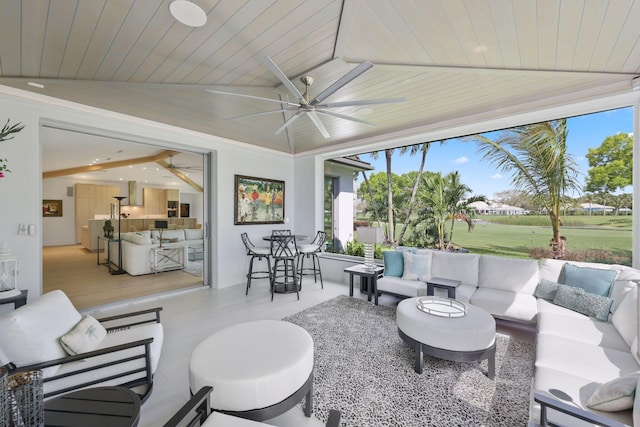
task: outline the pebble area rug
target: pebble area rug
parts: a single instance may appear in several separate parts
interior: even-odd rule
[[[303,327],[313,337],[315,350],[315,365],[313,391],[314,415],[321,420],[327,420],[329,408],[342,411],[341,426],[366,427],[407,426],[501,426],[510,427],[527,425],[534,353],[533,344],[497,334],[496,375],[494,381],[486,377],[487,361],[475,362],[452,362],[425,356],[423,373],[419,375],[414,370],[414,351],[399,338],[395,321],[395,309],[344,296],[335,298],[283,319]]]

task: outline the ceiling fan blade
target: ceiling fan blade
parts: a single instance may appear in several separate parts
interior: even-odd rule
[[[293,103],[274,99],[256,96],[237,93],[220,91],[209,89],[204,89],[207,91],[212,93],[228,95],[260,100],[273,102],[281,104],[293,106],[297,107],[298,105],[297,103]]]
[[[368,61],[365,61],[354,68],[340,78],[319,94],[308,104],[312,105],[316,105],[323,101],[323,100],[327,98],[354,79],[361,75],[374,65]]]
[[[301,116],[304,112],[303,110],[298,110],[296,113],[287,120],[285,122],[274,134],[274,135],[278,135],[285,129],[294,122],[297,118]]]
[[[365,100],[358,100],[339,102],[330,103],[317,105],[316,108],[334,108],[354,106],[371,105],[382,104],[397,103],[401,103],[406,102],[406,98],[402,97],[398,98],[377,99]]]
[[[273,110],[261,112],[251,113],[249,114],[230,117],[227,118],[227,120],[244,118],[275,113],[281,113],[289,111],[295,111],[295,109],[280,109],[276,110]]]
[[[308,110],[307,115],[317,128],[322,134],[324,138],[328,138],[331,136],[330,135],[318,116],[317,115],[315,111],[309,111]]]
[[[360,123],[368,126],[375,127],[374,123],[357,118],[350,116],[345,115],[329,111],[320,110],[316,110],[316,113],[321,114],[337,117],[343,119]]]
[[[263,56],[262,60],[267,66],[270,70],[276,76],[301,104],[306,105],[308,104],[307,101],[295,86],[286,76],[272,60],[267,56]]]

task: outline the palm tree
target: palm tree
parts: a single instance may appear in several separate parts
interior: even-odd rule
[[[445,249],[445,229],[446,223],[449,217],[446,188],[446,184],[445,180],[440,173],[433,173],[428,175],[423,175],[424,186],[421,190],[420,194],[420,198],[423,202],[428,210],[428,217],[434,221],[436,226],[438,239],[438,249]]]
[[[456,220],[463,220],[467,225],[470,232],[474,226],[473,219],[476,211],[469,206],[476,201],[486,201],[486,197],[482,195],[475,196],[468,198],[465,196],[473,190],[470,187],[460,181],[460,176],[458,170],[448,174],[445,178],[446,189],[448,204],[449,217],[451,221],[448,243],[453,244],[453,231]]]
[[[411,219],[411,215],[416,202],[416,197],[422,174],[423,174],[426,157],[430,147],[430,143],[424,143],[416,146],[420,150],[421,154],[421,160],[414,185],[412,191],[408,207],[408,211],[400,233],[397,240],[398,242],[402,242],[407,229]],[[439,142],[443,145],[443,140]]]
[[[482,135],[468,137],[478,144],[479,152],[483,154],[483,160],[487,160],[502,172],[512,172],[512,184],[527,193],[544,208],[550,218],[553,233],[551,244],[556,258],[563,258],[566,238],[560,236],[561,215],[560,211],[563,198],[568,191],[580,189],[578,178],[579,171],[576,163],[567,151],[566,141],[568,132],[565,119],[561,119],[502,130],[494,141]]]
[[[387,184],[387,217],[388,227],[386,239],[389,243],[395,246],[400,239],[396,240],[395,231],[395,225],[393,199],[392,178],[392,156],[395,149],[391,148],[392,149],[385,149],[384,151],[386,162]],[[400,155],[404,155],[408,150],[411,156],[420,151],[423,153],[421,167],[417,182],[419,182],[419,177],[422,173],[424,162],[428,148],[428,144],[424,143],[408,146],[400,147]],[[378,159],[379,152],[372,152],[371,154],[374,159]],[[412,194],[412,200],[415,200],[415,196]],[[414,186],[414,192],[417,187]],[[411,210],[410,208],[409,213],[410,215]]]

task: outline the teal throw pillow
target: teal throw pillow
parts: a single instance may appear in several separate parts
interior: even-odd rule
[[[559,285],[553,303],[577,312],[603,321],[607,321],[613,301],[608,297],[597,295],[590,293],[579,287],[563,285]]]
[[[383,251],[384,267],[385,265],[384,276],[403,277],[403,270],[404,262],[403,258],[402,251],[389,250]]]
[[[560,285],[559,283],[551,281],[544,279],[540,279],[535,291],[534,294],[536,297],[552,301],[556,297],[557,290]]]
[[[425,282],[430,278],[429,271],[429,265],[430,257],[426,255],[418,255],[407,252],[403,252],[404,266],[404,272],[402,278],[406,280],[417,280]]]
[[[603,296],[608,296],[611,288],[618,274],[616,270],[607,270],[585,267],[579,267],[565,262],[561,273],[559,283],[581,288],[590,293]]]

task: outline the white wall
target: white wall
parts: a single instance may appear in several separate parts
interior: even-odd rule
[[[42,199],[47,199],[62,200],[62,217],[50,217],[42,218],[42,236],[43,246],[66,245],[75,244],[75,209],[74,196],[67,196],[67,187],[74,187],[74,180],[63,178],[43,179],[42,188]]]

